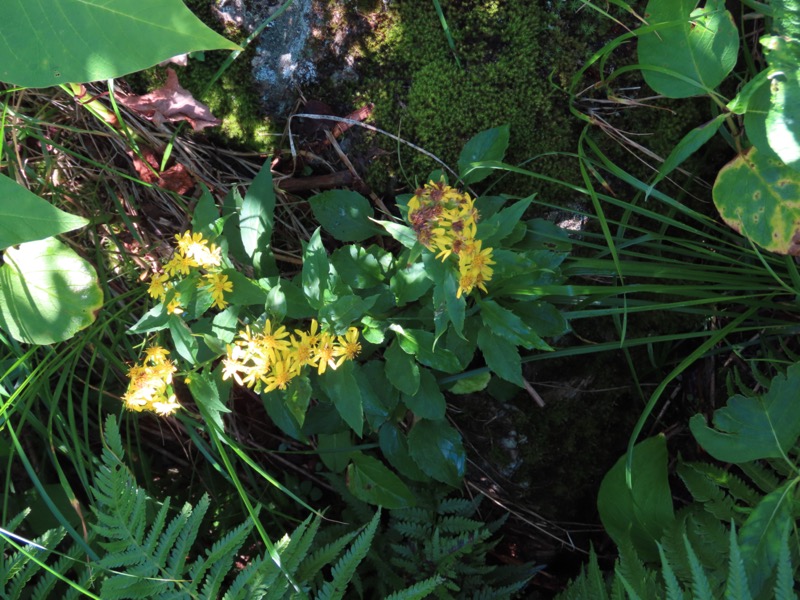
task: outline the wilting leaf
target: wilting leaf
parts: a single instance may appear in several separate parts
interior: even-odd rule
[[[221,121],[215,117],[207,106],[195,100],[189,91],[180,86],[177,75],[173,69],[167,69],[167,80],[164,86],[144,95],[138,96],[134,95],[124,96],[118,95],[117,100],[120,104],[152,121],[157,125],[167,122],[187,121],[195,132],[205,128],[220,125]]]

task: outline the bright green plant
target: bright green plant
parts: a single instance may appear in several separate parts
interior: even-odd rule
[[[713,190],[714,203],[726,223],[763,248],[783,254],[798,254],[798,224],[800,220],[797,203],[800,186],[800,125],[797,117],[800,104],[800,30],[797,26],[800,6],[793,0],[775,2],[769,6],[756,3],[747,3],[771,23],[771,34],[760,39],[767,65],[758,73],[751,58],[747,81],[730,101],[720,93],[719,87],[733,71],[739,56],[739,34],[730,14],[720,2],[709,2],[702,8],[695,8],[696,2],[676,0],[652,0],[647,4],[648,24],[637,31],[639,65],[646,82],[658,93],[675,99],[707,94],[719,113],[711,121],[692,130],[676,147],[660,168],[652,187],[702,146],[725,124],[738,154],[718,175]]]
[[[51,530],[30,542],[13,533],[23,521],[27,513],[22,513],[0,531],[0,549],[5,557],[0,569],[0,594],[10,598],[86,597],[107,600],[127,598],[187,599],[201,597],[205,598],[246,599],[296,597],[343,598],[358,565],[366,555],[380,520],[379,510],[366,526],[346,534],[322,547],[313,545],[321,523],[320,517],[307,519],[262,554],[250,558],[245,568],[235,569],[235,563],[254,526],[250,519],[219,536],[211,546],[198,548],[198,536],[205,525],[211,499],[204,495],[195,506],[186,504],[177,512],[171,510],[169,497],[159,503],[148,497],[124,462],[124,448],[116,418],[111,416],[106,420],[104,453],[91,490],[95,500],[85,544],[71,543],[63,553],[56,549],[67,533],[62,529]],[[329,579],[323,570],[327,565],[333,567]]]
[[[629,488],[625,481],[626,461],[623,456],[604,479],[597,502],[604,526],[621,551],[612,589],[624,588],[629,597],[673,598],[690,589],[695,597],[716,598],[726,595],[743,598],[794,598],[793,549],[799,541],[793,524],[800,510],[797,503],[798,467],[793,452],[800,436],[800,409],[794,399],[800,379],[800,364],[795,363],[783,374],[776,375],[763,395],[741,394],[731,397],[726,406],[714,412],[713,427],[709,427],[704,415],[694,415],[689,426],[699,445],[717,461],[737,466],[736,470],[698,462],[681,462],[676,471],[695,501],[673,514],[667,474],[666,445],[662,436],[645,440],[635,447],[631,474],[634,488]],[[562,597],[571,598],[582,590],[596,590],[590,597],[607,597],[595,562],[590,562],[589,568]],[[660,563],[661,573],[651,569]]]
[[[150,294],[159,301],[130,331],[158,335],[144,362],[134,367],[125,401],[129,408],[171,413],[178,408],[170,381],[180,371],[207,421],[220,425],[233,382],[259,394],[270,417],[289,436],[305,442],[315,439],[322,461],[335,472],[347,471],[349,489],[357,498],[393,509],[415,504],[414,486],[434,480],[457,488],[465,472],[465,455],[460,436],[445,420],[446,404],[440,379],[447,375],[453,385],[479,350],[492,374],[520,387],[524,386],[519,348],[549,350],[541,336],[561,333],[567,325],[556,309],[545,302],[523,304],[540,285],[559,281],[558,267],[565,254],[540,248],[529,223],[520,220],[533,198],[514,201],[501,197],[476,198],[443,182],[430,182],[405,199],[403,208],[410,226],[393,221],[376,221],[368,201],[354,192],[327,192],[309,199],[321,226],[305,245],[302,271],[293,279],[278,276],[270,247],[275,199],[270,169],[266,164],[243,197],[229,196],[221,215],[208,194],[202,197],[194,213],[193,232],[179,236],[177,253],[151,279]],[[492,172],[473,165],[483,160],[503,158],[509,129],[500,128],[477,135],[466,145],[459,166],[465,181],[479,181]],[[329,254],[323,244],[322,230],[340,242],[362,242],[388,231],[382,246],[345,243]],[[354,449],[355,438],[374,438],[383,457],[401,477],[370,453]],[[185,368],[176,367],[161,348],[172,345]],[[480,377],[462,391],[483,389],[489,380]],[[527,324],[538,316],[542,329]],[[395,255],[384,247],[400,248]]]

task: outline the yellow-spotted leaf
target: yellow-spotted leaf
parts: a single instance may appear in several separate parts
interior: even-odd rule
[[[0,323],[16,339],[22,342],[37,344],[50,344],[65,340],[92,323],[103,302],[103,296],[94,268],[70,248],[53,237],[42,240],[24,243],[7,249],[4,254],[4,263],[0,270]]]
[[[197,51],[217,49],[239,50],[238,46],[208,28],[179,0],[2,0],[0,7],[0,80],[27,87],[46,87],[69,82],[77,83],[114,78],[147,68],[177,55]]]
[[[800,173],[788,167],[776,158],[768,156],[754,147],[746,153],[738,156],[724,167],[718,175],[713,188],[714,203],[727,224],[763,248],[781,254],[800,255]]]

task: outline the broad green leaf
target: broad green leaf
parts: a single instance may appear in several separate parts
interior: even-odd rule
[[[338,249],[331,254],[330,259],[342,281],[352,288],[357,289],[366,289],[379,284],[384,280],[383,267],[378,258],[381,252],[391,260],[393,258],[379,248],[373,246],[368,250],[358,245],[349,245]]]
[[[420,369],[420,384],[416,393],[412,395],[402,394],[402,401],[417,417],[427,419],[434,420],[443,419],[446,412],[446,401],[433,374],[427,369]]]
[[[135,324],[128,329],[127,333],[130,335],[139,335],[145,333],[162,330],[167,328],[169,324],[169,315],[166,310],[166,303],[160,303],[146,312]]]
[[[384,353],[385,367],[385,374],[391,384],[400,391],[408,395],[414,395],[419,388],[420,382],[420,373],[419,368],[413,356],[402,350],[398,340],[395,340]]]
[[[479,239],[483,240],[483,248],[493,247],[510,235],[516,226],[521,224],[523,216],[533,200],[533,196],[517,201],[512,205],[501,210],[484,221],[479,222],[477,236]]]
[[[718,460],[724,462],[740,463],[767,458],[781,458],[787,456],[800,435],[800,409],[797,403],[797,391],[800,387],[800,362],[789,367],[785,375],[780,374],[773,378],[768,391],[763,395],[748,397],[738,395],[731,397],[725,407],[715,411],[713,419],[714,428],[707,427],[705,415],[699,414],[690,419],[690,428],[695,438],[705,451]]]
[[[0,80],[26,87],[47,87],[69,82],[75,83],[111,79],[148,68],[177,55],[198,51],[218,49],[241,50],[238,46],[222,37],[207,27],[188,10],[180,0],[13,0],[4,0],[0,5],[0,56],[5,57],[0,66]]]
[[[375,235],[379,231],[371,220],[374,213],[369,201],[357,192],[345,190],[330,190],[311,197],[308,201],[316,219],[323,228],[337,240],[345,242],[362,241]]]
[[[770,107],[766,119],[767,136],[770,146],[786,165],[796,170],[800,170],[800,39],[785,34],[772,36],[761,39],[770,69]],[[795,30],[800,22],[800,7],[795,3],[793,13],[782,20],[787,24],[793,21]],[[800,36],[800,32],[795,31],[794,36]]]
[[[254,268],[257,275],[272,274],[277,273],[271,249],[271,239],[274,226],[274,212],[276,200],[271,171],[271,162],[267,160],[249,187],[244,198],[240,213],[239,224],[242,245]]]
[[[416,235],[413,229],[404,225],[387,221],[374,221],[379,225],[383,227],[389,234],[393,238],[407,248],[412,249],[418,244]]]
[[[332,434],[319,434],[317,437],[317,450],[320,458],[327,468],[336,473],[340,473],[345,470],[353,453],[353,445],[349,431],[344,431]]]
[[[268,415],[273,422],[285,433],[296,440],[306,443],[308,441],[306,435],[302,432],[300,424],[285,400],[282,390],[274,390],[266,394],[262,393],[261,397]]]
[[[324,386],[325,392],[331,400],[340,415],[359,437],[362,437],[364,416],[362,400],[359,387],[354,376],[354,363],[346,361],[336,369],[327,370],[321,377],[320,385]]]
[[[283,399],[285,407],[299,425],[303,426],[312,395],[312,388],[308,376],[304,375],[292,379],[283,391]]]
[[[477,134],[466,143],[460,155],[458,162],[458,169],[463,181],[467,185],[479,182],[491,174],[492,169],[484,168],[472,169],[472,163],[484,161],[502,161],[509,144],[510,130],[509,125],[503,125]]]
[[[655,29],[640,35],[638,43],[638,60],[645,80],[650,87],[658,93],[672,98],[681,98],[704,94],[718,86],[732,70],[737,63],[739,44],[738,30],[731,15],[721,0],[708,0],[703,8],[696,8],[699,0],[650,0],[646,6],[647,23]]]
[[[626,456],[621,457],[605,476],[598,492],[598,508],[601,520],[607,532],[619,547],[627,538],[632,542],[640,557],[646,561],[657,561],[659,556],[656,544],[665,530],[674,520],[671,491],[669,487],[667,466],[668,458],[665,437],[656,435],[634,446],[631,476],[632,490],[626,483]]]
[[[766,583],[770,580],[779,558],[782,544],[787,531],[795,525],[794,513],[796,504],[794,482],[788,482],[765,496],[752,511],[739,531],[738,541],[750,588],[753,597],[760,597]]]
[[[103,293],[97,281],[97,275],[93,267],[70,248],[53,237],[25,243],[5,249],[4,263],[0,269],[0,320],[4,329],[18,341],[36,344],[51,344],[68,339],[92,323],[103,304]]]
[[[458,357],[451,351],[440,346],[434,349],[434,335],[427,331],[419,329],[405,329],[396,324],[389,327],[398,334],[398,340],[402,348],[406,353],[414,355],[419,363],[436,370],[448,373],[456,373],[462,370]]]
[[[375,296],[365,299],[355,295],[347,295],[325,304],[319,312],[319,317],[321,321],[329,325],[338,334],[344,334],[348,327],[355,321],[362,317],[375,303]]]
[[[168,320],[169,324],[169,328],[175,349],[179,355],[191,365],[195,365],[197,361],[198,347],[199,347],[197,338],[193,336],[192,331],[184,321],[178,315],[170,315]]]
[[[722,113],[710,121],[693,129],[680,140],[660,167],[658,173],[648,189],[646,194],[646,198],[650,195],[655,187],[668,175],[713,137],[719,129],[726,117],[726,113]]]
[[[412,428],[408,435],[408,444],[411,456],[423,472],[432,478],[458,488],[465,474],[466,466],[466,456],[460,434],[444,420],[419,420]]]
[[[768,71],[765,70],[760,72],[743,86],[737,95],[725,106],[729,111],[735,114],[740,115],[750,111],[752,99],[755,93],[764,85],[767,80]]]
[[[190,391],[204,418],[212,421],[220,431],[224,431],[224,423],[222,418],[222,414],[232,412],[225,405],[222,400],[218,386],[218,380],[214,373],[205,371],[193,373],[188,377],[188,386]]]
[[[380,427],[379,436],[379,442],[381,450],[383,454],[391,465],[401,474],[415,481],[426,482],[430,481],[429,477],[423,473],[410,456],[407,439],[405,435],[395,423],[387,422]]]
[[[427,271],[434,281],[433,300],[435,339],[437,339],[447,330],[448,324],[452,323],[454,331],[462,338],[466,313],[466,300],[464,296],[457,297],[458,284],[456,271],[452,263],[443,263],[435,259],[433,253],[426,253],[423,257],[423,262]]]
[[[220,220],[220,214],[213,197],[206,186],[201,183],[200,186],[202,191],[201,195],[196,204],[192,217],[192,231],[201,233],[206,237],[218,235],[221,231],[216,231],[215,226]]]
[[[525,324],[542,337],[553,337],[561,335],[569,331],[569,325],[563,313],[557,309],[554,305],[543,301],[530,301],[524,302],[513,303],[511,310],[521,318]]]
[[[427,273],[425,266],[422,262],[417,262],[400,269],[390,278],[390,289],[394,293],[398,307],[408,303],[416,301],[420,298],[429,290],[433,283]]]
[[[524,388],[521,366],[521,358],[515,344],[493,334],[491,330],[484,326],[479,330],[477,342],[488,367],[495,373],[503,379]]]
[[[88,220],[62,211],[34,194],[5,175],[0,174],[0,244],[0,250],[25,242],[36,241],[80,228],[87,224]]]
[[[773,252],[794,255],[800,254],[800,173],[786,166],[778,160],[769,158],[754,146],[746,154],[738,156],[719,172],[712,191],[714,202],[722,217],[728,225],[760,246]]]
[[[316,229],[305,248],[303,256],[302,279],[303,291],[311,307],[320,310],[324,304],[324,293],[328,286],[329,262],[327,254],[321,242],[320,229]]]
[[[360,365],[354,372],[361,395],[365,417],[372,428],[377,431],[382,424],[386,422],[399,401],[399,392],[390,383],[385,373],[385,365],[382,361],[373,360]]]
[[[449,391],[455,394],[472,394],[484,390],[488,385],[491,379],[491,373],[487,372],[482,372],[471,376],[458,379]]]
[[[282,322],[287,313],[287,305],[286,296],[281,288],[281,281],[277,285],[273,286],[268,292],[265,307],[271,318],[277,322]]]
[[[762,159],[766,157],[782,162],[778,156],[771,147],[768,139],[766,121],[770,108],[770,85],[768,79],[764,78],[759,80],[762,84],[752,89],[744,118],[745,131],[751,144],[757,148]]]
[[[404,508],[416,505],[416,499],[403,481],[377,459],[359,452],[352,455],[352,463],[347,470],[347,487],[354,496],[362,501],[392,509]]]
[[[484,324],[495,335],[503,338],[516,346],[521,346],[527,349],[552,350],[552,348],[524,323],[520,317],[513,312],[501,306],[493,300],[483,300],[478,303],[481,310],[481,318]]]

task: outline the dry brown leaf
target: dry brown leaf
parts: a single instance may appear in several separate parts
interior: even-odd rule
[[[128,153],[132,157],[134,169],[141,180],[147,183],[154,184],[166,190],[171,191],[184,195],[193,190],[195,186],[195,182],[188,169],[182,163],[176,163],[158,175],[158,170],[160,166],[160,162],[153,150],[146,147],[140,147],[141,153],[145,161],[133,153]]]
[[[173,69],[167,68],[167,80],[164,86],[144,95],[139,96],[135,95],[121,96],[117,98],[120,103],[129,109],[138,113],[159,125],[167,121],[172,122],[184,120],[188,122],[194,131],[199,131],[205,128],[220,125],[221,121],[215,118],[208,107],[194,99],[190,92],[180,86],[177,75]]]

